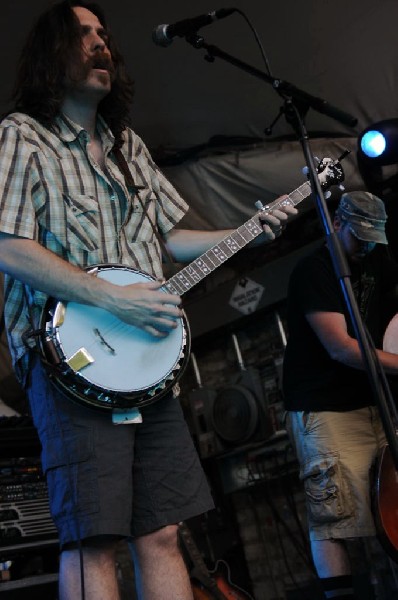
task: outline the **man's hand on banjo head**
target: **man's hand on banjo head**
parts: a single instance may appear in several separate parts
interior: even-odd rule
[[[166,337],[171,331],[177,327],[177,320],[182,317],[182,310],[179,308],[181,304],[181,298],[177,295],[164,292],[160,288],[164,285],[162,282],[154,281],[152,282],[136,283],[125,286],[114,286],[115,290],[112,307],[108,309],[121,320],[129,324],[137,327],[156,337]]]

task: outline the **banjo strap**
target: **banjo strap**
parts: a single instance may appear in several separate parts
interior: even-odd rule
[[[114,153],[119,166],[124,176],[127,188],[131,194],[136,194],[144,213],[149,221],[155,236],[158,241],[165,256],[171,265],[175,265],[175,261],[165,243],[156,226],[150,217],[147,209],[140,195],[140,191],[145,188],[143,186],[139,186],[134,183],[133,179],[126,160],[120,148],[115,148]]]

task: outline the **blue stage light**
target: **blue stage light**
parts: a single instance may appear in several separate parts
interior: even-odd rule
[[[362,150],[364,154],[370,158],[378,157],[382,155],[386,148],[386,139],[384,135],[379,131],[373,129],[366,132],[362,137],[360,141],[360,145]]]
[[[358,159],[363,161],[370,165],[373,164],[381,166],[394,164],[398,164],[398,118],[394,118],[374,123],[365,129],[358,137]]]

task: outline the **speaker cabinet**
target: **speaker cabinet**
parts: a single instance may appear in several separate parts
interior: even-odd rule
[[[242,445],[267,439],[274,431],[268,413],[261,379],[257,370],[252,368],[242,370],[232,379],[231,383],[217,390],[202,387],[190,393],[190,404],[194,431],[200,456],[204,458],[217,455]]]
[[[212,424],[217,436],[225,449],[263,440],[268,438],[273,432],[271,421],[268,415],[266,403],[261,380],[258,371],[252,367],[239,372],[232,383],[220,389],[213,401],[211,414]]]

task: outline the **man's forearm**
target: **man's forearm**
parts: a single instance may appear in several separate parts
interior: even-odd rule
[[[167,245],[173,257],[179,262],[187,262],[193,260],[221,241],[225,237],[229,235],[234,231],[233,229],[223,230],[197,231],[193,230],[175,229],[166,237]]]
[[[0,269],[14,278],[22,281],[34,289],[42,291],[53,297],[66,301],[74,301],[86,304],[101,305],[101,297],[106,291],[106,284],[79,268],[70,264],[43,247],[33,240],[1,235],[0,240]]]

